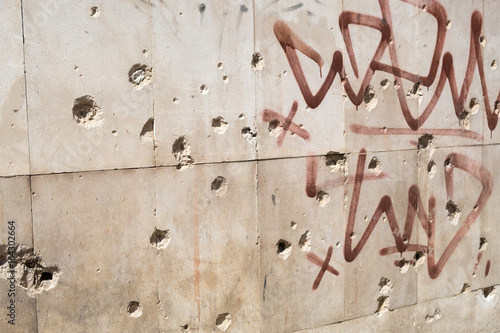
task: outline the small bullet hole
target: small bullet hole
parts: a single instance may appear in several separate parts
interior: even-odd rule
[[[278,251],[279,253],[283,252],[286,248],[286,246],[285,242],[281,241],[278,244]]]

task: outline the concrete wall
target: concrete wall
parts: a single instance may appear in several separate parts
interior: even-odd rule
[[[497,126],[500,107],[499,1],[355,0],[226,0],[222,1],[126,0],[2,0],[0,9],[2,78],[0,85],[0,332],[184,332],[500,332],[499,294],[495,286],[500,283],[499,172],[500,132]]]

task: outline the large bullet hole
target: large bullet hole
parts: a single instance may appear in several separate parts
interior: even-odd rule
[[[40,281],[48,281],[52,280],[53,276],[53,274],[49,272],[44,272],[41,274]]]
[[[284,260],[285,260],[288,258],[291,253],[292,247],[291,243],[285,240],[281,239],[280,239],[276,245],[276,249],[278,256]]]

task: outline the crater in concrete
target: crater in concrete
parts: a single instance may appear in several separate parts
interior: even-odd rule
[[[24,245],[19,244],[14,246],[0,245],[0,279],[4,279],[13,282],[24,289],[28,296],[32,297],[43,292],[55,288],[60,278],[62,273],[58,266],[47,266],[39,256],[35,255],[33,249]]]
[[[89,95],[86,95],[75,99],[72,111],[73,111],[73,118],[77,124],[88,129],[93,128],[97,128],[103,125],[104,120],[102,108],[98,106],[93,97]]]

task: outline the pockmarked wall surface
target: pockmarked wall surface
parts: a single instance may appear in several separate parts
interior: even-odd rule
[[[221,1],[127,0],[2,0],[0,8],[1,44],[0,127],[0,332],[499,332],[500,236],[500,144],[500,68],[499,1],[363,0],[225,0]]]

